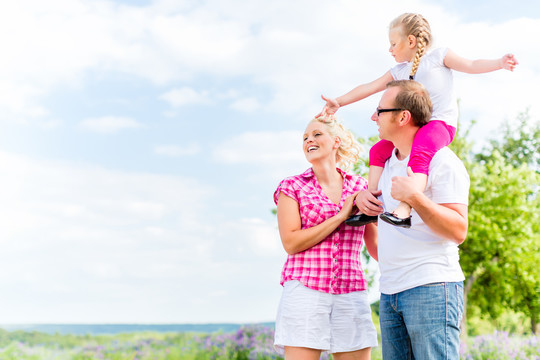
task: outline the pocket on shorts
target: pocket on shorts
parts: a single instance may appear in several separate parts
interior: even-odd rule
[[[296,280],[289,280],[283,284],[283,293],[290,293],[292,292],[299,287],[303,286],[303,285],[300,281]]]

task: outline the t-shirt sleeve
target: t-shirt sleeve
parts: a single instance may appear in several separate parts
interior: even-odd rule
[[[432,200],[438,204],[453,203],[468,205],[468,199],[470,183],[470,178],[461,160],[452,152],[448,148],[444,148],[436,154],[432,160],[433,168],[430,168],[430,175],[432,174],[431,184]]]
[[[440,66],[445,66],[444,63],[444,59],[449,49],[447,48],[437,48],[432,51],[431,57],[432,61]]]
[[[274,193],[274,201],[276,205],[277,205],[280,193],[282,193],[298,202],[297,195],[297,194],[294,188],[294,179],[292,178],[286,178],[280,182],[277,188]]]
[[[402,80],[406,78],[402,75],[405,70],[406,72],[407,63],[399,63],[390,69],[390,72],[394,80]]]

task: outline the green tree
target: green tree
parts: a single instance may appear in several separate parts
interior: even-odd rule
[[[513,166],[517,168],[523,164],[526,164],[536,171],[540,173],[540,121],[532,121],[528,109],[518,115],[514,122],[505,121],[502,126],[499,138],[490,140],[489,143],[481,153],[475,155],[476,159],[482,162],[488,160],[494,150],[498,150],[506,161]]]
[[[458,134],[452,145],[455,152],[465,161],[471,180],[469,211],[469,230],[467,239],[460,247],[460,262],[466,277],[464,292],[466,303],[466,312],[485,315],[495,320],[505,311],[509,309],[526,314],[530,319],[532,333],[537,331],[538,313],[540,309],[539,298],[540,290],[539,275],[540,253],[538,248],[540,243],[539,224],[540,203],[538,193],[539,176],[537,155],[524,151],[538,146],[538,140],[530,134],[538,134],[538,126],[525,121],[527,115],[519,114],[517,125],[519,131],[514,131],[510,125],[505,125],[504,136],[499,140],[491,140],[485,150],[478,154],[469,153],[472,146],[463,135]],[[521,152],[527,156],[519,156]]]

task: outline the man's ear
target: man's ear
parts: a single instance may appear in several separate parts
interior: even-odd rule
[[[412,116],[409,110],[405,110],[401,112],[401,117],[400,115],[399,122],[400,126],[404,126],[410,123],[412,123]]]

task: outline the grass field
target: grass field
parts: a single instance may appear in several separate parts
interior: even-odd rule
[[[111,335],[52,335],[43,333],[18,331],[12,332],[0,330],[0,360],[39,360],[43,359],[66,360],[91,360],[98,359],[121,360],[258,360],[283,359],[275,353],[272,345],[273,337],[273,328],[264,326],[249,326],[234,332],[205,334],[189,333],[169,333],[145,332]],[[492,334],[469,338],[461,344],[461,359],[474,360],[508,360],[512,359],[525,360],[540,360],[540,336],[512,336],[504,332],[496,332]],[[372,359],[381,359],[380,348],[373,348]],[[330,358],[324,354],[323,359]]]

